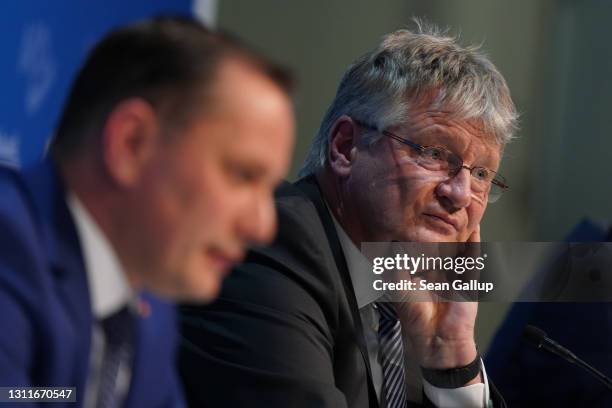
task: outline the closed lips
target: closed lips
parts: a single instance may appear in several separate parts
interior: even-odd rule
[[[428,213],[424,215],[426,215],[440,220],[450,225],[455,229],[458,230],[458,222],[450,217],[446,215],[440,214],[432,214]]]

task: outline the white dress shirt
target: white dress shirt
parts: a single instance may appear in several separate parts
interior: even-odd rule
[[[381,391],[383,381],[382,368],[379,358],[378,326],[380,315],[374,304],[384,293],[375,290],[372,285],[372,278],[361,272],[372,269],[370,263],[354,244],[330,211],[346,260],[362,322],[372,374],[373,383],[381,406],[385,406],[383,395]],[[489,399],[489,390],[487,376],[481,361],[482,373],[484,383],[474,384],[467,386],[453,389],[439,388],[430,384],[423,378],[418,379],[423,383],[423,389],[428,398],[435,406],[444,408],[487,407]],[[408,395],[415,395],[420,396],[420,389],[411,378],[407,372],[407,387]],[[410,352],[406,351],[406,359],[407,365],[410,361]],[[410,346],[405,344],[405,350]]]
[[[83,254],[92,309],[93,321],[90,355],[89,375],[86,384],[84,407],[95,407],[98,389],[100,372],[106,344],[104,333],[100,323],[104,319],[112,315],[127,306],[134,307],[136,298],[128,282],[118,258],[111,244],[83,205],[74,194],[67,194],[67,204],[75,223],[76,228]],[[120,366],[117,381],[118,400],[125,398],[130,385],[131,367],[124,364]]]

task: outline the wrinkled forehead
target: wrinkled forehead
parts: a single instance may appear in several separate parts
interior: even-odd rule
[[[451,145],[449,147],[462,150],[468,146],[480,146],[494,153],[501,159],[504,146],[500,143],[493,130],[489,128],[484,118],[466,114],[465,109],[460,109],[449,104],[440,102],[439,91],[434,90],[420,92],[422,93],[409,97],[400,121],[391,127],[406,135],[410,135],[417,143],[424,144],[429,140]]]
[[[405,100],[403,118],[413,118],[418,116],[423,113],[429,113],[432,118],[443,119],[456,122],[463,122],[475,136],[480,137],[489,144],[495,145],[499,145],[494,130],[490,128],[485,120],[484,112],[474,109],[474,105],[479,105],[474,100],[471,104],[469,101],[450,102],[446,97],[446,93],[443,87],[437,87],[433,88],[421,89],[414,90],[408,93]]]

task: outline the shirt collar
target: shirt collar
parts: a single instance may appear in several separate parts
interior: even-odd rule
[[[136,296],[131,288],[118,258],[112,246],[93,218],[74,193],[67,193],[67,204],[75,222],[82,249],[89,288],[92,301],[92,311],[95,318],[102,319],[108,317],[126,306],[131,306]]]
[[[372,275],[367,273],[372,271],[372,264],[355,245],[336,219],[333,213],[328,207],[333,220],[344,255],[347,263],[347,267],[349,272],[355,293],[358,308],[360,309],[378,300],[384,293],[381,291],[376,291],[372,285]]]

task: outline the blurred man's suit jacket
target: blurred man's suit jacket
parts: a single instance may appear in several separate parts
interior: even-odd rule
[[[313,176],[292,184],[286,183],[277,190],[276,201],[279,220],[279,232],[272,246],[251,251],[244,262],[226,279],[219,299],[210,306],[182,306],[182,335],[179,362],[189,405],[197,406],[318,407],[379,407],[377,395],[372,382],[371,370],[360,317],[352,284],[334,223]]]
[[[66,193],[53,164],[49,160],[18,173],[4,167],[0,171],[0,386],[76,386],[77,404],[66,403],[67,408],[82,406],[88,376],[93,319],[88,285],[81,247],[73,219],[65,201]],[[137,319],[134,359],[129,390],[125,400],[125,407],[171,407],[184,405],[175,368],[176,319],[174,307],[149,295],[142,295],[150,310],[149,316]]]

